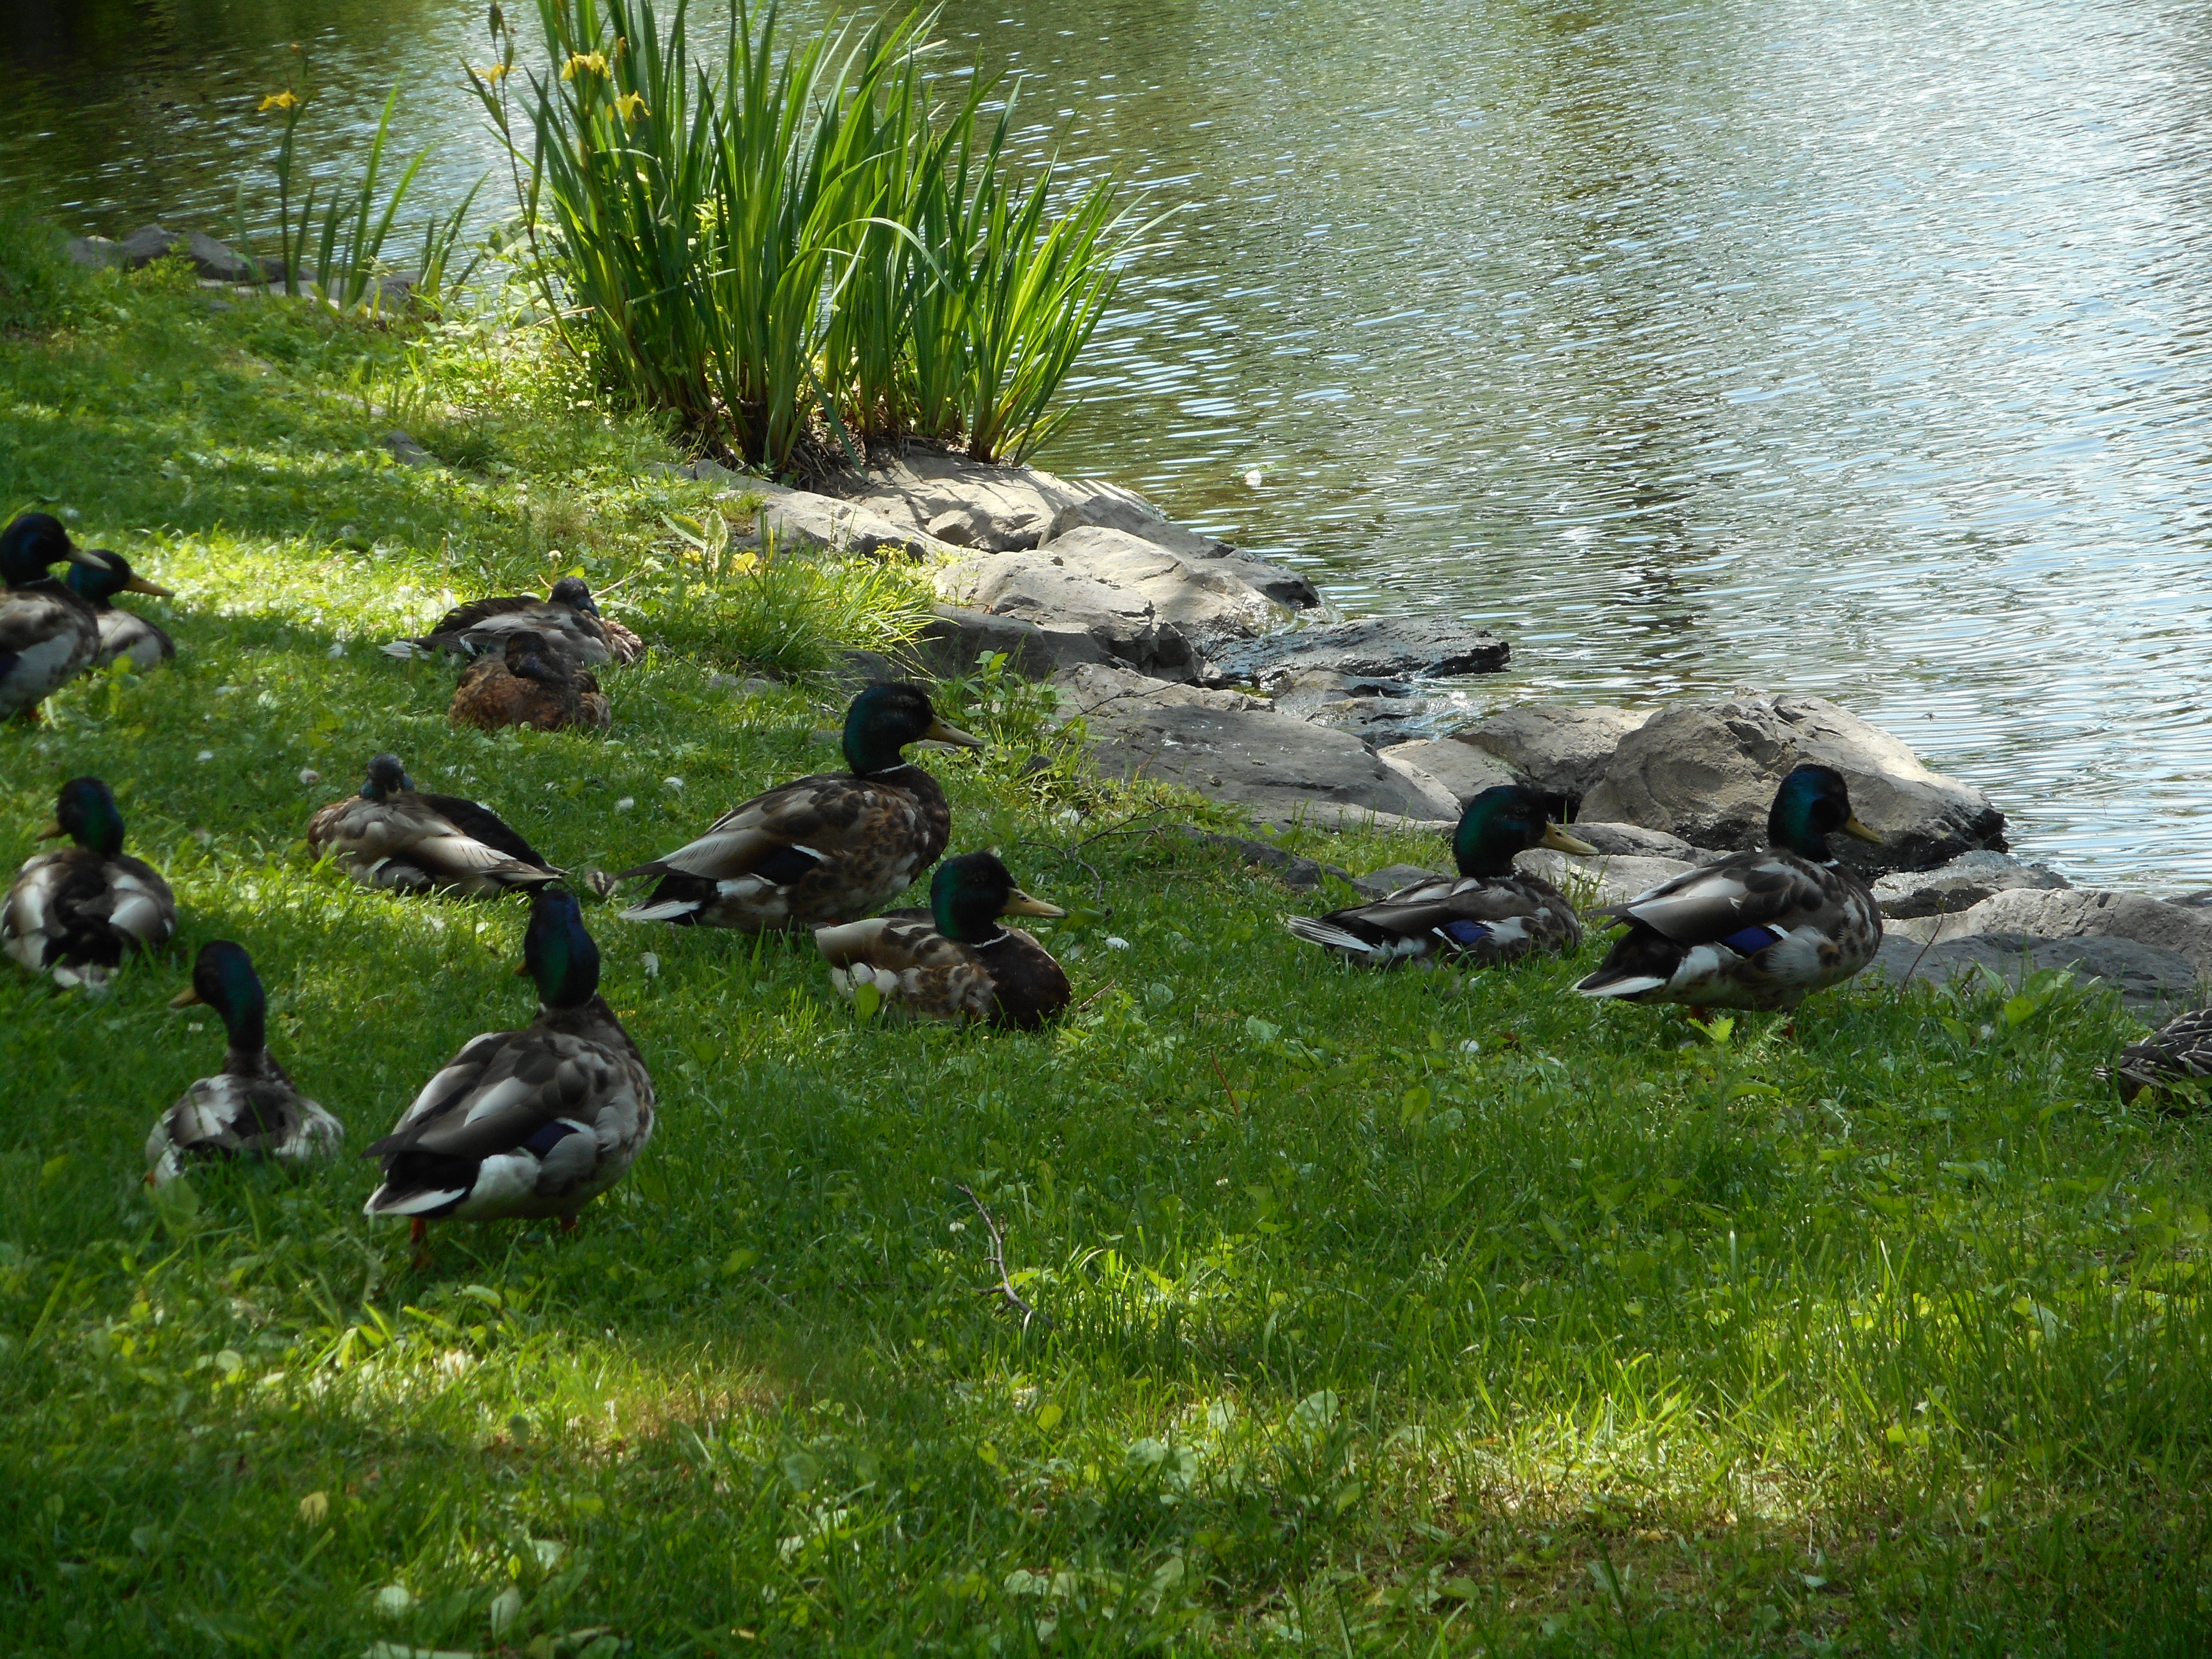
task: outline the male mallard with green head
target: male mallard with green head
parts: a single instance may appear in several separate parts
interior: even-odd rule
[[[100,628],[94,610],[66,585],[48,576],[51,568],[64,562],[104,570],[107,556],[77,547],[54,516],[35,512],[20,514],[0,532],[0,720],[19,716],[35,720],[41,701],[91,665],[100,649]]]
[[[27,860],[0,908],[0,948],[32,972],[49,972],[60,985],[100,988],[127,954],[164,945],[176,931],[176,904],[170,885],[151,866],[123,853],[125,823],[108,786],[96,778],[79,776],[61,786],[54,822],[41,832],[41,840],[69,836],[74,846]]]
[[[1415,883],[1372,903],[1340,909],[1319,918],[1287,917],[1285,923],[1294,934],[1355,962],[1389,969],[1410,962],[1457,960],[1484,966],[1514,961],[1537,951],[1570,952],[1581,945],[1582,927],[1568,900],[1542,877],[1516,869],[1515,855],[1540,846],[1585,855],[1597,850],[1551,822],[1543,798],[1533,789],[1509,784],[1483,791],[1468,802],[1454,836],[1453,849],[1459,876]]]
[[[107,562],[105,567],[74,562],[66,573],[67,586],[92,609],[98,624],[100,644],[93,665],[102,668],[127,655],[141,672],[148,672],[175,659],[175,644],[162,629],[132,612],[118,608],[111,602],[116,594],[129,592],[164,599],[173,597],[173,591],[140,577],[120,556],[104,549],[95,550],[96,556]]]
[[[520,974],[533,978],[541,1000],[537,1018],[522,1030],[483,1034],[471,1040],[425,1085],[390,1133],[366,1150],[383,1161],[383,1180],[364,1206],[368,1216],[409,1216],[418,1246],[431,1218],[558,1218],[569,1228],[577,1210],[619,1181],[653,1132],[655,1091],[641,1056],[599,988],[600,957],[571,892],[556,886],[534,894]]]
[[[1831,854],[1827,836],[1838,830],[1872,843],[1880,838],[1853,815],[1844,780],[1832,767],[1800,764],[1782,780],[1770,811],[1767,849],[1739,854],[1672,878],[1605,913],[1629,925],[1602,964],[1574,988],[1585,996],[1764,1011],[1790,1010],[1813,992],[1850,978],[1872,961],[1881,942],[1882,916],[1865,882]]]
[[[943,790],[927,771],[901,756],[903,746],[927,738],[981,748],[981,741],[939,719],[925,691],[909,684],[877,684],[860,692],[848,709],[842,740],[849,773],[809,775],[757,796],[732,809],[694,841],[665,857],[621,872],[616,881],[654,875],[658,884],[647,901],[622,913],[624,920],[727,927],[755,932],[817,927],[860,919],[902,891],[940,857],[949,837],[950,811]]]
[[[216,939],[201,947],[190,986],[172,1000],[171,1007],[205,1005],[216,1010],[229,1039],[221,1072],[194,1082],[155,1125],[146,1145],[147,1182],[160,1187],[181,1176],[193,1161],[270,1158],[296,1165],[335,1154],[344,1135],[343,1125],[316,1103],[302,1095],[265,1047],[265,993],[248,953],[235,942]]]
[[[319,810],[311,821],[307,838],[312,848],[341,858],[350,878],[363,886],[410,892],[447,891],[471,897],[495,896],[514,889],[543,887],[560,879],[562,872],[549,866],[523,838],[489,808],[465,798],[418,792],[397,755],[373,756],[361,791]]]
[[[1067,1005],[1072,993],[1060,965],[1026,931],[1001,925],[1007,915],[1058,917],[1066,913],[1018,889],[1002,862],[990,853],[975,853],[945,860],[933,877],[930,907],[814,930],[815,943],[830,966],[831,982],[848,1002],[860,985],[873,985],[886,1006],[919,1017],[954,1021],[983,1021],[1032,1030]]]

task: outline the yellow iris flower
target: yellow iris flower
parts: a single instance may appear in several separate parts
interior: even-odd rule
[[[570,56],[562,65],[562,80],[573,80],[579,72],[586,71],[604,75],[609,68],[605,53],[595,52],[589,54],[576,53]]]
[[[633,92],[617,98],[615,101],[616,111],[627,121],[634,122],[644,117],[649,111],[641,94]]]
[[[264,97],[259,103],[257,112],[265,112],[272,109],[289,110],[298,106],[301,100],[289,88]]]

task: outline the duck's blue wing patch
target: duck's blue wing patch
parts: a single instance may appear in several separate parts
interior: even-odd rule
[[[1741,956],[1751,957],[1788,937],[1786,931],[1766,924],[1759,924],[1743,928],[1717,941]]]
[[[1455,919],[1438,927],[1436,931],[1448,939],[1463,947],[1472,947],[1489,937],[1492,930],[1486,925],[1466,919]]]

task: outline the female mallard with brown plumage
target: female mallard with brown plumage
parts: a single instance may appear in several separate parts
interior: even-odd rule
[[[1852,977],[1873,960],[1882,939],[1882,916],[1865,882],[1831,854],[1827,836],[1837,830],[1869,842],[1880,838],[1853,815],[1843,775],[1826,765],[1804,764],[1784,777],[1771,808],[1766,850],[1741,853],[1674,878],[1606,912],[1629,927],[1599,968],[1574,988],[1584,996],[1687,1005],[1695,1012],[1715,1006],[1765,1011],[1792,1009],[1811,992]]]
[[[216,939],[201,947],[190,986],[170,1003],[173,1008],[204,1004],[216,1010],[228,1036],[222,1070],[193,1083],[157,1123],[146,1145],[149,1183],[159,1187],[179,1176],[196,1161],[270,1158],[295,1165],[335,1154],[344,1135],[343,1125],[315,1102],[303,1096],[268,1050],[265,1041],[266,995],[248,953],[234,942]]]
[[[35,721],[41,701],[92,665],[100,646],[97,617],[86,601],[47,572],[64,562],[104,570],[108,556],[79,548],[54,516],[37,512],[17,515],[0,534],[0,720],[18,716]]]
[[[615,882],[650,875],[659,878],[648,899],[622,913],[624,920],[769,931],[843,922],[864,916],[905,889],[941,856],[949,836],[950,810],[942,790],[930,773],[900,756],[903,745],[929,738],[981,748],[981,741],[942,721],[920,687],[879,683],[863,690],[849,707],[842,738],[849,773],[807,775],[733,807],[696,840],[666,856],[621,872]]]
[[[537,1017],[526,1028],[476,1036],[428,1082],[390,1133],[366,1150],[383,1161],[383,1180],[364,1206],[368,1216],[409,1216],[418,1246],[431,1218],[556,1218],[571,1228],[576,1211],[619,1181],[651,1136],[655,1122],[653,1086],[641,1054],[599,989],[600,957],[571,892],[551,887],[534,895],[520,973],[535,980],[541,1002]]]
[[[340,859],[351,878],[363,886],[409,892],[446,891],[470,897],[494,896],[513,890],[542,887],[560,879],[562,872],[548,865],[528,842],[489,809],[464,798],[418,792],[397,755],[373,756],[361,791],[324,807],[311,820],[307,837],[312,848]]]
[[[99,779],[79,776],[61,786],[54,822],[41,832],[41,840],[68,836],[74,846],[29,860],[0,906],[0,942],[8,955],[31,971],[50,973],[58,984],[100,988],[126,956],[164,945],[176,931],[176,904],[173,891],[161,874],[142,860],[122,853],[125,825],[110,789]]]
[[[504,635],[501,654],[480,657],[464,672],[449,706],[449,720],[454,724],[488,731],[521,726],[548,732],[579,726],[605,731],[611,726],[611,706],[592,673],[573,664],[535,630],[519,630]]]
[[[2202,1092],[2191,1094],[2191,1085],[2199,1091],[2212,1077],[2212,1008],[2201,1008],[2179,1014],[2140,1042],[2124,1048],[2115,1063],[2095,1069],[2098,1079],[2114,1082],[2124,1099],[2132,1101],[2147,1092],[2157,1096],[2179,1095],[2201,1101]]]
[[[838,992],[849,1002],[861,986],[873,987],[885,1006],[915,1016],[957,1022],[981,1021],[1033,1030],[1070,1001],[1070,985],[1060,964],[1026,931],[1001,925],[1005,915],[1060,917],[1066,913],[1018,889],[1000,860],[988,852],[946,860],[932,879],[931,906],[815,930],[814,936]]]
[[[112,603],[115,594],[130,592],[161,598],[173,598],[173,592],[137,575],[122,556],[105,549],[96,550],[96,556],[107,562],[105,567],[73,563],[66,574],[67,586],[92,609],[96,619],[100,644],[92,665],[103,668],[121,657],[128,657],[140,672],[148,672],[175,659],[174,643],[161,628]]]
[[[603,615],[585,580],[571,575],[556,582],[546,598],[527,595],[485,598],[453,609],[424,636],[392,641],[381,648],[387,654],[405,658],[440,653],[469,659],[502,653],[506,636],[516,631],[535,632],[544,638],[547,648],[579,666],[634,663],[643,655],[644,643],[630,629]]]
[[[1522,786],[1500,786],[1480,793],[1468,804],[1454,836],[1453,848],[1459,875],[1413,884],[1372,903],[1341,909],[1318,918],[1287,917],[1285,923],[1293,933],[1352,961],[1389,969],[1410,962],[1462,961],[1480,967],[1515,961],[1535,951],[1571,951],[1581,945],[1582,927],[1568,900],[1542,877],[1516,869],[1515,855],[1539,846],[1580,854],[1596,851],[1550,821],[1542,796]]]

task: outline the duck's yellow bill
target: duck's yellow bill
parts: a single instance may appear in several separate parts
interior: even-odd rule
[[[142,576],[135,574],[124,586],[123,591],[140,593],[159,598],[174,598],[173,591],[150,581]]]
[[[103,571],[112,568],[107,559],[100,551],[83,548],[72,543],[69,547],[67,556],[70,562]]]
[[[1065,909],[1035,897],[1017,888],[1010,896],[1003,906],[1000,914],[1023,915],[1044,918],[1061,918],[1068,915]]]
[[[531,969],[526,958],[523,963],[520,963],[514,971],[514,976],[522,977],[530,976]]]
[[[195,988],[188,986],[171,1000],[168,1005],[171,1008],[180,1008],[201,1004],[203,1000]]]
[[[1600,849],[1574,836],[1558,824],[1547,823],[1543,835],[1539,842],[1540,846],[1566,853],[1585,855],[1597,854]]]
[[[38,834],[36,839],[42,840],[60,838],[67,833],[57,819],[49,822]]]
[[[951,725],[940,718],[934,718],[925,735],[927,738],[979,749],[987,746],[984,740]]]
[[[1881,844],[1881,837],[1856,817],[1855,814],[1847,818],[1842,827],[1844,832],[1857,839],[1869,843]]]

